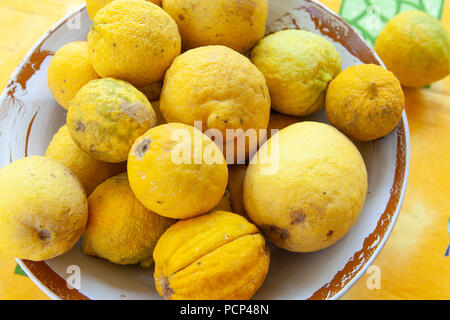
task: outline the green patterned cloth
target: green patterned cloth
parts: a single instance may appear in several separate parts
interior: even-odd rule
[[[419,10],[424,11],[439,19],[441,19],[443,9],[445,0],[343,0],[340,11],[340,15],[349,23],[373,46],[379,34],[389,20],[399,13],[412,10]]]

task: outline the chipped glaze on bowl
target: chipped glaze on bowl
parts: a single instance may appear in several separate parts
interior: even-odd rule
[[[290,253],[271,245],[272,259],[269,274],[264,284],[253,298],[258,299],[337,299],[355,283],[373,261],[385,243],[396,221],[405,192],[409,168],[409,132],[405,112],[402,121],[390,135],[374,142],[357,144],[366,164],[369,177],[368,196],[361,216],[350,232],[336,244],[319,252],[303,254]],[[68,42],[85,40],[91,24],[86,10],[83,6],[62,20],[53,28],[33,47],[12,76],[0,99],[0,167],[27,155],[43,155],[53,135],[65,121],[66,113],[54,100],[48,88],[46,78],[49,62],[55,51]],[[153,270],[144,270],[136,266],[118,266],[97,258],[83,255],[79,243],[70,252],[45,262],[36,262],[18,259],[19,264],[29,276],[46,294],[55,299],[160,299],[153,284]],[[357,64],[366,63],[383,64],[374,52],[350,26],[330,10],[314,0],[269,0],[269,14],[266,32],[271,33],[284,29],[303,29],[323,35],[332,42],[342,57],[344,68]],[[69,288],[66,281],[73,273],[73,266],[79,267],[81,277],[80,289]],[[303,119],[327,122],[325,111]]]

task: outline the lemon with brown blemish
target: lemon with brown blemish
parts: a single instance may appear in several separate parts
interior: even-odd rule
[[[184,219],[204,214],[212,210],[221,200],[225,192],[228,176],[227,164],[220,150],[209,138],[194,127],[178,123],[171,123],[154,127],[136,140],[130,152],[128,160],[128,174],[131,187],[139,200],[149,209],[163,216],[178,219]]]
[[[93,20],[98,11],[114,0],[86,0],[86,5],[88,13],[91,19],[92,20]],[[157,5],[161,6],[161,0],[147,0]]]
[[[99,78],[93,67],[89,57],[87,42],[83,41],[78,41],[67,44],[60,48],[51,59],[48,71],[47,78],[49,88],[53,96],[60,106],[68,110],[69,103],[74,97],[80,88],[82,87],[90,81]]]
[[[156,115],[150,103],[144,94],[127,82],[110,78],[91,81],[82,88],[71,102],[67,118],[67,124],[70,134],[74,141],[79,147],[97,160],[115,163],[127,161],[129,150],[136,139],[156,124]]]
[[[88,216],[88,206],[85,192],[79,180],[73,175],[71,171],[55,160],[37,156],[20,159],[0,169],[0,229],[0,251],[9,256],[27,260],[39,261],[50,259],[63,254],[71,249],[84,231]]]
[[[45,155],[47,157],[58,161],[72,171],[79,179],[83,185],[87,194],[91,194],[94,189],[101,183],[107,179],[118,174],[126,171],[126,163],[121,163],[115,164],[103,162],[95,159],[78,147],[70,136],[67,125],[63,125],[54,136],[47,149]]]
[[[232,147],[235,136],[226,133],[228,129],[247,131],[249,129],[266,129],[269,121],[270,111],[270,96],[264,76],[246,57],[231,49],[223,46],[206,46],[188,51],[176,58],[166,74],[160,101],[160,110],[167,122],[179,122],[194,125],[196,120],[202,122],[203,130],[216,129],[221,133],[224,146],[230,141]],[[252,146],[246,146],[247,153]]]
[[[371,64],[365,65],[358,65],[350,67],[345,70],[330,83],[326,97],[326,113],[330,122],[337,128],[351,138],[358,141],[369,141],[381,138],[393,131],[401,119],[403,110],[405,105],[405,97],[399,81],[393,73],[380,66]]]
[[[162,5],[165,11],[169,13],[177,23],[183,39],[183,47],[186,49],[210,45],[224,45],[242,53],[248,52],[258,41],[264,37],[265,32],[265,28],[268,12],[268,5],[267,0],[242,0],[238,1],[220,0],[211,1],[197,0],[165,0]]]
[[[264,238],[259,232],[256,226],[250,223],[243,217],[233,213],[222,211],[215,211],[206,215],[178,222],[169,228],[162,236],[155,247],[154,254],[155,268],[154,277],[157,290],[163,298],[173,300],[239,300],[250,299],[260,287],[264,281],[268,271],[270,259],[270,253]]]
[[[329,82],[337,76],[341,70],[342,61],[339,54],[331,42],[322,36],[303,30],[283,30],[270,35],[261,40],[252,51],[251,60],[264,75],[267,81],[272,101],[272,108],[281,113],[293,116],[303,116],[311,114],[325,107],[325,95]]]
[[[377,53],[383,61],[388,69],[393,72],[403,85],[410,87],[423,87],[444,78],[450,74],[450,41],[447,32],[438,20],[432,16],[422,11],[408,11],[399,14],[389,21],[379,35],[375,45],[375,49]]]
[[[280,247],[293,252],[311,252],[326,248],[338,241],[349,231],[358,218],[363,208],[367,191],[367,171],[362,157],[355,145],[344,135],[330,125],[307,121],[294,124],[282,130],[265,143],[258,152],[259,161],[249,164],[244,182],[244,201],[247,214],[251,221],[256,224],[267,238]]]
[[[88,44],[90,56],[94,68],[101,77],[111,77],[127,81],[137,86],[145,86],[162,80],[165,73],[175,57],[179,55],[181,50],[181,38],[175,21],[163,10],[158,6],[148,1],[140,0],[122,0],[111,2],[97,12],[88,35]]]
[[[130,188],[126,172],[107,180],[97,187],[88,199],[89,205],[89,217],[85,232],[82,239],[82,249],[85,254],[106,259],[113,263],[122,265],[139,264],[144,268],[149,268],[153,263],[153,250],[160,237],[169,226],[173,224],[175,220],[163,217],[146,209],[137,199]]]

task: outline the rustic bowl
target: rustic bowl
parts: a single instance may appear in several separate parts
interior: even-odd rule
[[[409,131],[406,117],[404,113],[402,120],[395,130],[383,139],[357,145],[363,156],[367,167],[369,179],[368,194],[364,209],[357,223],[345,237],[333,246],[315,253],[301,254],[290,253],[272,246],[272,258],[269,275],[263,286],[256,294],[255,299],[336,299],[352,286],[373,261],[384,245],[396,221],[405,192],[409,167]],[[54,100],[48,88],[46,78],[50,60],[55,51],[66,43],[78,40],[85,40],[91,24],[86,9],[82,7],[62,20],[35,45],[16,70],[0,99],[0,167],[20,158],[31,155],[43,155],[53,135],[65,121],[66,113]],[[155,289],[151,270],[144,270],[136,266],[123,267],[83,254],[78,243],[69,253],[44,262],[17,260],[28,276],[47,294],[53,299],[160,299]],[[382,64],[381,60],[362,38],[341,18],[317,2],[310,0],[270,0],[267,33],[289,28],[299,28],[321,34],[332,42],[342,57],[343,69],[356,64],[367,63]],[[80,272],[80,289],[69,288],[65,280],[79,270]],[[324,111],[306,119],[327,122]]]

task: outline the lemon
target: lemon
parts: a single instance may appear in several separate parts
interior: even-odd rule
[[[181,46],[181,38],[176,23],[166,12],[156,5],[148,1],[140,0],[120,0],[109,3],[96,14],[88,36],[88,44],[91,60],[94,68],[101,77],[111,77],[127,81],[137,86],[145,86],[162,80],[165,72],[172,62],[174,58],[180,54]]]
[[[260,229],[265,236],[279,247],[295,252],[312,252],[328,247],[343,237],[355,223],[361,213],[365,200],[367,189],[367,174],[365,164],[358,150],[348,138],[333,127],[322,123],[305,121],[290,126],[282,130],[263,145],[258,152],[258,161],[250,163],[244,181],[244,204],[248,216]]]
[[[388,69],[393,72],[400,81],[402,85],[410,87],[422,87],[444,78],[450,73],[450,42],[446,31],[437,19],[428,14],[421,11],[408,11],[399,14],[389,21],[378,37],[375,45],[375,49],[377,53],[383,61]]]
[[[247,53],[258,41],[264,37],[268,10],[267,0],[241,0],[237,1],[221,0],[208,1],[202,0],[165,0],[162,5],[165,11],[169,13],[177,23],[183,40],[183,48],[188,49],[210,45],[221,45],[229,47],[241,53]]]
[[[262,284],[267,274],[270,260],[270,254],[264,239],[255,226],[239,215],[223,211],[215,211],[207,215],[177,222],[164,233],[156,245],[154,252],[155,269],[154,276],[156,287],[162,298],[173,300],[195,300],[210,299],[225,300],[250,299]]]
[[[68,109],[69,103],[74,97],[80,88],[82,87],[90,81],[99,78],[93,67],[89,57],[89,53],[87,43],[82,41],[67,44],[58,50],[50,62],[47,77],[49,88],[55,99],[64,109]]]
[[[86,0],[86,4],[87,10],[91,19],[92,20],[93,20],[98,11],[108,4],[112,2],[114,0]],[[161,6],[161,0],[148,0],[146,1],[150,1],[155,4]]]
[[[144,94],[127,82],[110,78],[92,80],[80,90],[71,102],[67,118],[67,124],[70,134],[74,141],[79,147],[97,160],[115,163],[127,161],[129,150],[136,139],[156,124],[156,115],[150,103]]]
[[[216,129],[220,131],[224,146],[229,142],[232,150],[235,146],[234,140],[243,135],[235,131],[236,137],[227,133],[228,129],[248,131],[250,129],[258,130],[267,128],[270,114],[270,96],[264,76],[246,57],[231,49],[223,46],[207,46],[190,50],[176,58],[166,74],[160,100],[160,110],[167,122],[177,122],[194,125],[196,121],[201,121],[203,130]],[[247,153],[249,149],[247,144]]]
[[[77,146],[71,137],[68,130],[67,125],[63,125],[54,136],[47,149],[45,155],[47,157],[56,160],[68,168],[77,176],[84,187],[88,195],[101,183],[107,179],[118,174],[126,171],[126,164],[122,163],[114,164],[98,161],[82,150]]]
[[[20,159],[0,169],[0,229],[0,251],[10,256],[29,260],[40,261],[53,258],[63,254],[71,249],[84,231],[88,216],[88,206],[85,192],[79,180],[73,175],[71,171],[55,160],[37,156],[25,158]]]
[[[128,183],[127,173],[123,173],[107,180],[96,188],[89,198],[89,219],[82,241],[83,252],[89,255],[101,257],[114,263],[123,265],[139,263],[142,267],[147,268],[153,264],[153,250],[160,237],[169,226],[176,221],[158,215],[145,208],[135,197]]]
[[[370,141],[383,137],[391,132],[397,125],[401,118],[405,103],[405,98],[399,80],[390,72],[380,66],[369,64],[349,67],[330,83],[326,97],[326,112],[329,120],[334,126],[354,140],[363,141]]]
[[[209,138],[194,127],[178,123],[171,123],[154,127],[136,140],[130,152],[128,160],[128,170],[130,185],[136,196],[147,208],[163,216],[178,219],[184,219],[204,214],[212,210],[222,199],[225,193],[228,176],[228,169],[221,151]]]
[[[329,82],[337,76],[341,70],[341,58],[332,44],[322,36],[304,30],[283,30],[270,35],[260,41],[252,51],[251,56],[252,61],[264,75],[267,81],[272,101],[272,108],[281,113],[294,116],[303,116],[316,112],[324,107],[326,90]]]

